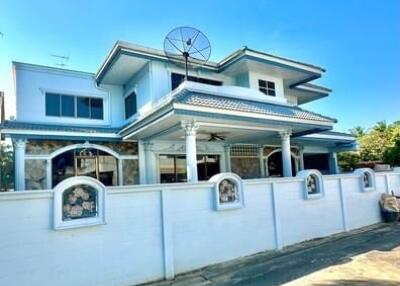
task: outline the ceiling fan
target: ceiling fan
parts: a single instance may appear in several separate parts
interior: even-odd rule
[[[226,136],[221,134],[213,133],[208,134],[210,135],[209,139],[208,140],[209,142],[216,141],[224,141],[226,138]]]

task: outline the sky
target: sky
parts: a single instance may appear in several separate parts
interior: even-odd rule
[[[203,0],[199,1],[122,1],[118,0],[108,1],[70,0],[36,1],[2,0],[0,6],[0,89],[6,92],[6,116],[15,115],[15,101],[11,68],[11,61],[17,61],[54,66],[62,61],[50,55],[68,56],[67,68],[92,72],[96,72],[116,40],[128,41],[162,50],[165,35],[176,26],[191,26],[199,29],[206,34],[212,45],[211,60],[218,61],[237,49],[245,45],[251,48],[309,63],[326,68],[327,72],[315,82],[333,90],[329,97],[304,105],[304,108],[339,119],[335,130],[345,131],[356,126],[371,127],[378,121],[385,120],[389,123],[400,119],[400,0],[372,1],[351,0],[335,1],[312,0],[242,1]]]

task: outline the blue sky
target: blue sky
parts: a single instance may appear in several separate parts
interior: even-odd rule
[[[318,65],[327,69],[325,76],[316,82],[334,90],[330,97],[303,106],[308,109],[337,118],[339,122],[335,129],[343,131],[358,125],[369,126],[380,120],[391,122],[400,118],[400,0],[375,1],[281,1],[171,1],[72,1],[31,1],[3,0],[0,9],[0,40],[0,90],[5,90],[8,99],[6,108],[9,115],[14,113],[15,106],[12,88],[11,61],[20,61],[54,66],[56,61],[50,54],[69,55],[68,68],[95,72],[116,40],[123,40],[162,49],[164,36],[173,28],[181,25],[197,27],[207,35],[212,45],[212,60],[219,60],[231,52],[244,45],[275,54]]]

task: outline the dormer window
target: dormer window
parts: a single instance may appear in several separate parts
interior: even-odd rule
[[[137,112],[137,105],[136,94],[134,91],[127,96],[125,98],[125,119],[127,119],[133,115]]]
[[[275,83],[273,82],[259,79],[258,82],[259,87],[259,91],[260,91],[265,94],[271,96],[276,96]]]

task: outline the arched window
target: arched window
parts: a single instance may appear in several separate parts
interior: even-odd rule
[[[107,186],[114,186],[118,185],[118,175],[118,160],[112,155],[102,150],[99,150],[95,148],[78,148],[69,150],[56,156],[52,159],[52,185],[55,186],[62,181],[68,178],[76,176],[86,176],[95,178]]]

